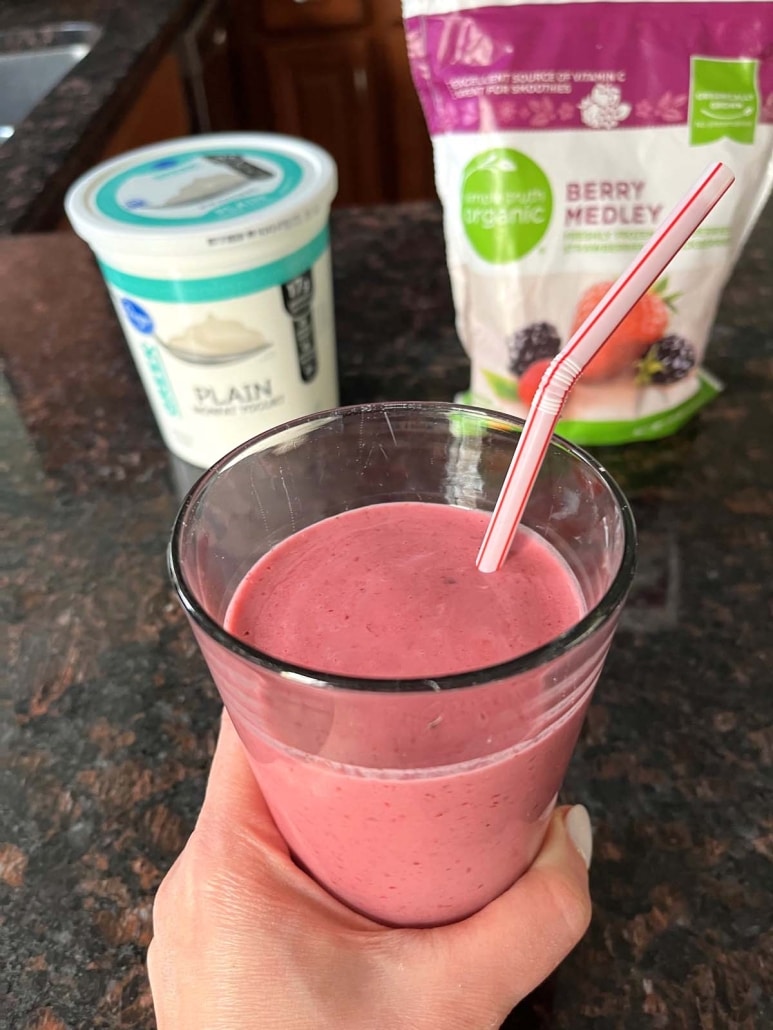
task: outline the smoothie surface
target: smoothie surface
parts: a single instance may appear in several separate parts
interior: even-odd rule
[[[585,608],[576,579],[559,554],[535,533],[520,528],[507,561],[499,573],[485,574],[476,571],[475,560],[488,520],[488,513],[424,502],[396,502],[355,509],[319,522],[287,538],[258,561],[239,584],[224,620],[229,633],[275,658],[324,673],[361,678],[431,678],[467,672],[504,662],[537,648],[566,631],[584,615]]]

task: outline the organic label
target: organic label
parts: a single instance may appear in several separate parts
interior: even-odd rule
[[[546,175],[534,161],[514,149],[496,148],[482,153],[469,162],[463,174],[461,197],[461,217],[465,233],[474,251],[490,264],[503,264],[517,261],[536,247],[545,234],[551,219],[553,201],[551,188]]]
[[[757,84],[757,61],[748,59],[738,60],[721,60],[692,57],[691,62],[690,110],[690,143],[694,145],[710,143],[725,137],[743,144],[753,144],[759,107],[759,98]]]

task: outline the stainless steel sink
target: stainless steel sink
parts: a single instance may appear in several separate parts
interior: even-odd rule
[[[71,22],[48,26],[40,30],[0,32],[0,143],[12,135],[15,128],[37,105],[91,50],[100,37],[102,29],[91,23]]]

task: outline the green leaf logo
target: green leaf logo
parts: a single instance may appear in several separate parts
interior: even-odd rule
[[[546,174],[531,158],[511,148],[495,148],[479,154],[467,164],[463,174],[461,196],[461,219],[467,239],[479,257],[491,264],[504,264],[517,261],[534,249],[544,236],[550,223],[553,205],[552,191]]]

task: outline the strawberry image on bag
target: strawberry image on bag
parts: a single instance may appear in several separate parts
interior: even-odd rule
[[[721,160],[735,173],[736,183],[658,280],[628,314],[576,383],[557,431],[582,445],[660,438],[675,431],[722,388],[701,365],[722,290],[773,184],[773,4],[758,1],[522,3],[508,0],[403,0],[404,25],[413,76],[433,141],[437,190],[443,206],[446,249],[459,336],[471,360],[471,385],[461,399],[524,417],[543,371],[680,198],[711,162]]]

